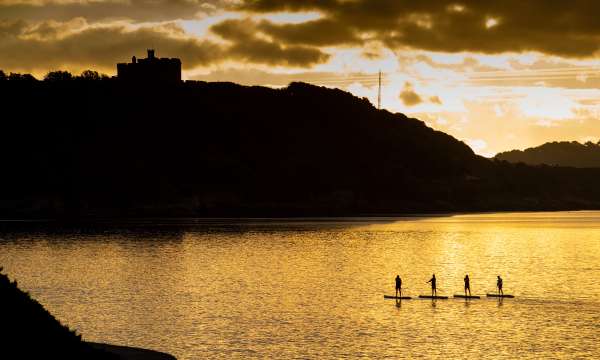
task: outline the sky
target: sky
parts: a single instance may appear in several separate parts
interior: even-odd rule
[[[158,57],[181,57],[184,78],[211,81],[232,81],[248,85],[283,86],[294,80],[344,89],[377,105],[378,73],[382,71],[381,108],[421,119],[433,128],[446,132],[468,144],[478,154],[491,157],[498,152],[537,146],[549,141],[599,141],[600,137],[600,64],[598,60],[600,45],[600,2],[591,0],[508,0],[502,1],[384,0],[0,0],[0,68],[6,72],[29,72],[41,79],[49,70],[66,70],[77,73],[89,68],[114,76],[117,62],[128,62],[133,55],[144,58],[147,48],[155,48]]]

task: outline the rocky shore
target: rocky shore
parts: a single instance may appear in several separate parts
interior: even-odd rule
[[[122,360],[176,360],[176,358],[172,355],[152,350],[131,347],[100,343],[87,342],[91,347],[95,349],[104,351],[118,356]]]

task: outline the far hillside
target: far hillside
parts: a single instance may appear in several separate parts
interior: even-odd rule
[[[195,217],[334,216],[469,211],[600,209],[600,169],[576,169],[571,167],[533,166],[490,160],[476,155],[468,146],[449,135],[430,128],[422,121],[375,108],[369,101],[340,90],[295,83],[280,89],[242,86],[230,83],[183,82],[179,83],[132,83],[103,77],[92,72],[75,78],[62,71],[39,81],[29,76],[11,74],[6,80],[0,81],[1,115],[0,121],[2,174],[0,178],[0,218],[46,218]]]
[[[523,150],[514,150],[497,154],[494,158],[514,163],[523,163],[531,165],[539,165],[544,164],[548,165],[576,167],[581,168],[600,167],[600,142],[596,143],[588,142],[584,144],[575,141],[569,142],[564,141],[562,142],[549,142],[537,147],[530,148]]]

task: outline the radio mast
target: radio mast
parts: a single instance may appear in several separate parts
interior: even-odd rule
[[[378,76],[378,105],[377,107],[379,111],[381,108],[381,78],[382,74],[380,69]]]

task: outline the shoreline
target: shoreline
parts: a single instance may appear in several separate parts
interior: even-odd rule
[[[123,360],[177,360],[174,356],[163,352],[148,349],[125,346],[102,343],[88,342],[84,342],[87,344],[96,349],[105,351],[109,353],[114,354],[118,356]]]
[[[92,217],[70,218],[0,218],[0,224],[5,223],[26,223],[83,224],[101,224],[113,222],[128,222],[160,220],[180,221],[191,220],[293,220],[341,219],[364,218],[394,218],[417,217],[445,217],[461,215],[484,215],[488,214],[533,213],[587,212],[600,212],[600,209],[551,209],[547,210],[505,210],[471,211],[437,212],[377,213],[348,214],[298,215],[264,216],[155,216],[123,217]]]

